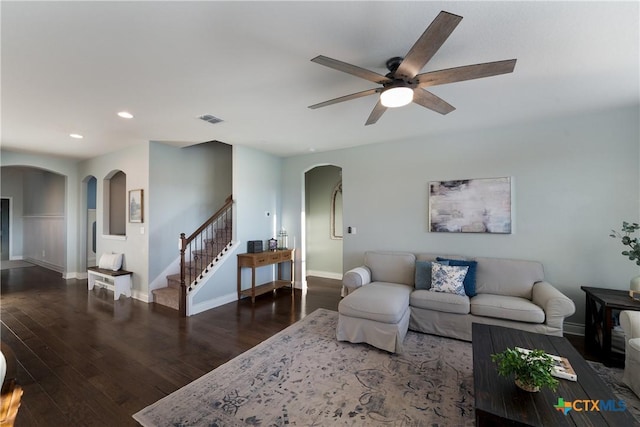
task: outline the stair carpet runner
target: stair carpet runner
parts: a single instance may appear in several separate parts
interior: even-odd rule
[[[226,242],[217,242],[211,239],[204,239],[205,249],[192,251],[192,259],[194,260],[185,263],[185,277],[186,285],[190,286],[189,279],[193,280],[199,276],[203,271],[223,250],[227,244]],[[155,303],[177,310],[179,310],[180,288],[180,273],[167,276],[168,287],[156,289],[152,291]]]

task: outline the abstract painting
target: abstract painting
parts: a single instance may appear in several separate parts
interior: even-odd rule
[[[511,207],[511,177],[491,178],[443,181],[434,181],[429,183],[429,224],[431,232],[486,233],[496,233],[509,234],[512,230]]]

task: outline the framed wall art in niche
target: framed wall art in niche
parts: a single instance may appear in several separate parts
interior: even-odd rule
[[[431,232],[482,233],[495,233],[510,234],[512,230],[512,193],[511,177],[503,177],[501,178],[488,178],[429,182],[429,228]]]
[[[129,190],[129,222],[134,223],[143,223],[143,189],[137,189],[135,190]]]

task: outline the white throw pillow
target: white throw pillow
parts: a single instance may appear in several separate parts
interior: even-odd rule
[[[432,281],[430,291],[450,293],[463,296],[465,295],[464,282],[469,266],[452,266],[444,265],[433,261],[432,266]]]
[[[99,268],[112,270],[117,272],[122,266],[123,254],[112,253],[110,254],[103,254],[100,258],[98,265]]]

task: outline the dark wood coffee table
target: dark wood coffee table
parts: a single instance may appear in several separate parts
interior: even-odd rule
[[[566,415],[554,407],[561,397],[566,403],[581,400],[619,401],[608,385],[606,385],[568,341],[564,338],[532,333],[510,328],[473,323],[472,330],[473,361],[476,426],[614,426],[634,426],[639,424],[628,411],[586,411],[570,410]],[[555,392],[548,389],[535,393],[531,393],[520,390],[515,384],[513,378],[498,377],[495,363],[491,361],[490,355],[515,346],[532,349],[544,349],[547,353],[567,357],[578,377],[577,382],[559,379],[560,384]],[[591,407],[587,404],[578,404],[578,408]]]

